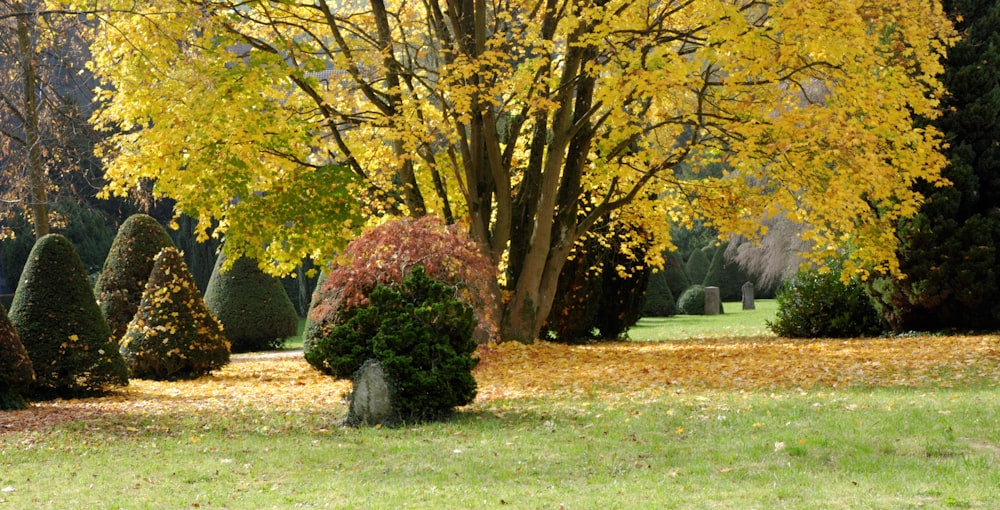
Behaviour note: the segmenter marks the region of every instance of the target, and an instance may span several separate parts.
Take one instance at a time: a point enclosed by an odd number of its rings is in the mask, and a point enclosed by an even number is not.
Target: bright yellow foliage
[[[534,307],[544,320],[552,272],[559,273],[568,248],[603,217],[638,223],[656,238],[652,253],[670,245],[668,223],[687,224],[698,218],[727,234],[759,235],[761,218],[782,213],[803,224],[819,258],[847,251],[849,271],[896,271],[894,220],[915,212],[922,198],[910,189],[916,179],[941,184],[940,133],[914,125],[914,115],[933,117],[941,90],[939,61],[955,34],[936,0],[684,0],[657,2],[622,0],[468,2],[353,1],[159,0],[146,7],[130,0],[89,0],[102,24],[95,30],[93,70],[108,84],[95,122],[116,132],[104,151],[112,193],[123,194],[153,179],[156,194],[176,199],[181,210],[200,217],[203,234],[214,218],[230,249],[276,261],[275,271],[288,270],[303,254],[328,259],[360,224],[358,214],[430,212],[465,222],[497,262],[518,255],[507,278],[517,310]]]

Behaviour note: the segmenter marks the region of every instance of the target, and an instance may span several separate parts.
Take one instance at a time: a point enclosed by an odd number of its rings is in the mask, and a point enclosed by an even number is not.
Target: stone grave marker
[[[712,286],[704,287],[705,295],[705,309],[704,311],[705,315],[716,315],[721,313],[721,296],[719,287]]]
[[[755,310],[754,295],[754,284],[748,281],[743,284],[741,288],[742,294],[742,306],[743,310]]]

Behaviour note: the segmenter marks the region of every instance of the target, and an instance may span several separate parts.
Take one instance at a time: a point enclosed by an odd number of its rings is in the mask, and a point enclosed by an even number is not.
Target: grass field
[[[773,319],[777,311],[777,302],[773,300],[756,300],[754,310],[743,310],[740,302],[730,302],[722,304],[725,313],[718,315],[680,315],[662,318],[643,318],[629,332],[629,339],[639,341],[656,341],[695,338],[716,338],[720,336],[774,336],[766,326],[766,322]]]
[[[341,429],[334,425],[342,409],[268,413],[234,409],[231,414],[107,417],[93,422],[71,423],[44,431],[0,436],[0,508],[720,508],[995,508],[1000,502],[1000,435],[997,431],[998,396],[992,387],[907,392],[896,389],[760,393],[698,392],[643,403],[596,399],[499,402],[471,407],[449,422],[396,429]]]
[[[476,374],[481,396],[449,421],[396,428],[340,428],[349,383],[321,376],[295,356],[268,360],[240,358],[218,373],[198,380],[167,383],[135,380],[127,390],[104,398],[36,403],[29,410],[0,413],[0,509],[45,508],[171,509],[178,508],[515,508],[519,509],[666,508],[800,509],[1000,508],[1000,341],[993,336],[795,341],[762,336],[747,316],[772,313],[764,305],[756,312],[729,311],[725,316],[642,322],[630,342],[589,346],[513,345],[486,352]],[[727,332],[713,337],[706,322]]]

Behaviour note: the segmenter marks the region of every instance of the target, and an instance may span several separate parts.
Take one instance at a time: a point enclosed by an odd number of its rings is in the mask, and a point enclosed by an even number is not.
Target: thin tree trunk
[[[28,153],[29,198],[36,240],[50,232],[49,222],[46,185],[39,130],[39,116],[37,92],[37,72],[35,68],[35,56],[31,39],[33,21],[25,12],[25,6],[19,2],[15,7],[17,20],[18,57],[20,61],[25,103],[24,111],[26,148]]]

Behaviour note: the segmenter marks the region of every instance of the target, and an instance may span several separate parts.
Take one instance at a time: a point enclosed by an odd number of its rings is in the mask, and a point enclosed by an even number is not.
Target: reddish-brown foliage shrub
[[[339,313],[369,304],[368,297],[377,285],[391,286],[400,284],[415,267],[422,266],[428,276],[455,288],[457,297],[474,308],[478,324],[475,337],[480,341],[496,340],[499,294],[496,283],[496,267],[473,240],[458,225],[446,226],[436,217],[426,216],[419,219],[397,219],[368,230],[350,243],[345,250],[344,261],[328,271],[314,293],[306,336],[307,349],[309,338],[324,336],[337,322]]]

